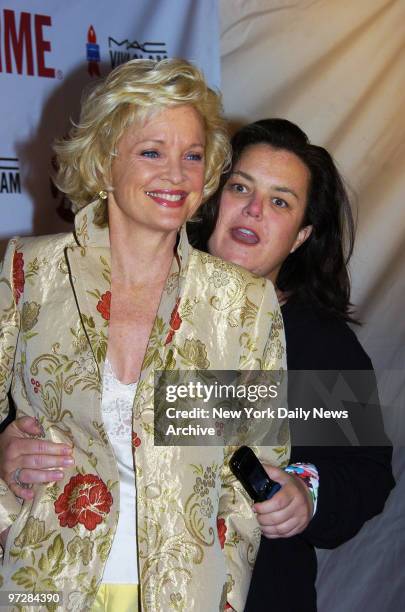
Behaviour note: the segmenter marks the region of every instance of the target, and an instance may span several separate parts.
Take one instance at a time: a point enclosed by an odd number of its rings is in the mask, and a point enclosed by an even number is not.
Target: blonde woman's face
[[[193,107],[185,105],[166,109],[149,116],[142,125],[130,125],[118,142],[117,153],[112,165],[112,182],[113,192],[109,194],[109,213],[119,217],[126,223],[140,225],[152,230],[168,232],[176,230],[192,215],[201,203],[203,192],[205,163],[204,159],[205,135],[202,121],[198,113]]]
[[[310,176],[308,168],[296,155],[285,150],[274,149],[267,145],[261,144],[249,147],[245,150],[225,186],[221,196],[219,214],[215,229],[208,242],[210,253],[221,258],[238,264],[252,272],[265,277],[275,282],[281,265],[290,253],[298,248],[310,235],[312,226],[303,227]]]

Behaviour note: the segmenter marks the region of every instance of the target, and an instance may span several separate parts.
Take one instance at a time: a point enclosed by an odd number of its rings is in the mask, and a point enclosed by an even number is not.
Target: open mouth
[[[238,242],[248,245],[255,245],[260,242],[260,238],[252,229],[244,227],[237,227],[231,229],[231,234],[232,238]]]
[[[158,204],[165,207],[170,208],[177,208],[182,206],[186,200],[188,193],[184,191],[178,190],[157,190],[153,191],[146,191],[146,195]]]

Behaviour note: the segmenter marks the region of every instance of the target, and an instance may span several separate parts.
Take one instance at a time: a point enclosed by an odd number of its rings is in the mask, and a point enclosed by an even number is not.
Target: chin
[[[243,257],[242,257],[236,253],[229,253],[231,254],[220,255],[221,258],[226,260],[250,271],[253,271],[253,266],[250,261]]]

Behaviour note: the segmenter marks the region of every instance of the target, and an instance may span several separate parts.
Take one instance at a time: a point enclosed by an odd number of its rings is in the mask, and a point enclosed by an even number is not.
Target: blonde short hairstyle
[[[93,201],[101,190],[111,190],[109,183],[111,166],[118,141],[127,127],[136,121],[142,121],[152,112],[178,105],[190,105],[196,109],[203,121],[206,139],[205,156],[206,160],[203,199],[207,199],[217,189],[221,173],[230,162],[230,150],[225,122],[222,116],[221,96],[208,87],[200,70],[183,59],[168,59],[157,62],[150,60],[132,60],[114,69],[105,80],[97,84],[83,99],[79,123],[73,125],[68,138],[55,143],[54,148],[57,155],[58,170],[55,179],[56,184],[71,200],[76,210]]]

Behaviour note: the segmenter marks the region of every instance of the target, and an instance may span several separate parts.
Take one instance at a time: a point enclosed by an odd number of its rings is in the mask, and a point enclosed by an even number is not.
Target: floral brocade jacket
[[[48,440],[74,444],[75,467],[66,470],[62,482],[34,486],[34,500],[21,504],[0,479],[0,532],[11,525],[0,569],[0,590],[28,592],[60,591],[63,595],[63,607],[48,605],[48,609],[79,611],[90,609],[100,583],[117,524],[119,509],[119,476],[113,449],[104,429],[101,411],[102,376],[107,350],[111,292],[109,231],[95,226],[93,217],[98,205],[94,202],[76,214],[75,233],[10,240],[0,277],[0,418],[8,414],[8,394],[10,389],[19,416],[28,415],[39,418]],[[153,446],[153,386],[155,369],[285,369],[285,342],[281,314],[272,284],[238,267],[191,248],[182,229],[178,250],[165,286],[144,359],[133,408],[133,450],[136,469],[138,569],[142,611],[155,612],[223,611],[227,601],[238,612],[243,610],[260,533],[249,499],[228,469],[229,447]],[[257,447],[263,459],[277,466],[289,462],[289,437],[280,433],[275,447]],[[24,610],[39,610],[28,605]]]

